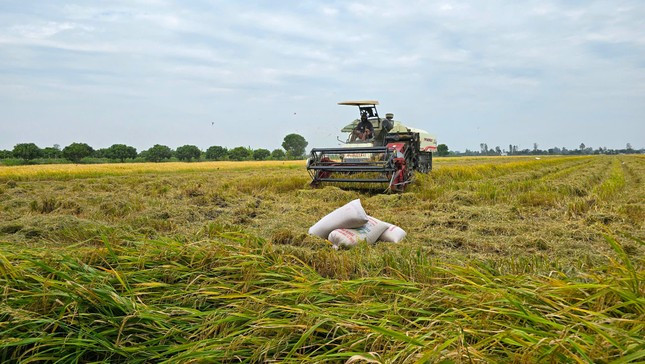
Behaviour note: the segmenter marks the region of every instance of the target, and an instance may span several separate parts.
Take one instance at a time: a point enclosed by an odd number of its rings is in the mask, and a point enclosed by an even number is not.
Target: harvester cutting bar
[[[385,153],[389,151],[387,147],[357,147],[353,148],[313,148],[310,153],[335,154],[339,154],[362,153]]]
[[[351,164],[337,165],[329,164],[331,165],[311,165],[308,169],[319,170],[324,170],[336,172],[348,171],[357,172],[370,172],[389,171],[390,169],[380,165],[367,165],[356,163]]]
[[[314,185],[323,182],[354,183],[391,183],[393,174],[395,173],[397,168],[394,162],[394,152],[384,146],[382,147],[329,148],[316,148],[312,149],[310,158],[307,167],[312,177]]]
[[[341,178],[318,178],[317,181],[320,182],[336,182],[365,183],[390,183],[391,179],[384,178],[366,179],[361,179]]]

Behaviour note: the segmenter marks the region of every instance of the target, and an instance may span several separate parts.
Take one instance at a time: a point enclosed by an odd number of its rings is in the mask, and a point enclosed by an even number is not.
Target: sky
[[[83,141],[98,149],[120,142],[144,150],[157,143],[175,147],[190,143],[204,149],[214,146],[278,149],[286,133],[301,133],[312,147],[335,146],[342,127],[359,115],[353,107],[336,105],[340,100],[379,99],[381,115],[389,112],[408,125],[427,130],[452,150],[478,150],[481,142],[507,149],[510,143],[523,148],[577,147],[581,143],[594,147],[624,148],[627,142],[636,148],[645,147],[645,1],[632,1],[393,1],[190,1],[139,0],[115,1],[47,1],[1,0],[0,5],[0,149],[11,149],[20,142],[34,142],[41,147]]]

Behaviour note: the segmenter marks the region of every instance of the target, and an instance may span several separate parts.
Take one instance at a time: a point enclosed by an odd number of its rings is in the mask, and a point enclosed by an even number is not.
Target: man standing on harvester
[[[374,129],[372,123],[368,119],[367,113],[364,111],[361,115],[361,120],[354,131],[353,140],[359,139],[364,141],[373,137],[374,135]]]

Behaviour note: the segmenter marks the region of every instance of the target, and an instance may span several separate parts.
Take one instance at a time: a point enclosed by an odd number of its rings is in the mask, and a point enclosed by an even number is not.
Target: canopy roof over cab
[[[379,105],[379,102],[375,100],[360,100],[356,101],[348,101],[338,102],[338,105],[346,105],[355,106],[374,105]]]

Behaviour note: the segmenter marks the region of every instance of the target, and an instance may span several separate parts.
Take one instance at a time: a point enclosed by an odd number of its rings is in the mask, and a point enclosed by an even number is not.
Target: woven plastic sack
[[[395,225],[385,223],[389,226],[387,228],[378,239],[380,241],[397,243],[401,241],[406,237],[407,233],[401,228]]]
[[[368,217],[368,222],[360,228],[346,229],[337,229],[331,232],[328,237],[328,240],[332,242],[335,249],[342,247],[353,247],[360,241],[365,241],[371,244],[377,241],[377,240],[388,227],[388,224],[372,217]]]
[[[326,240],[333,230],[341,228],[357,228],[365,225],[368,221],[368,217],[363,208],[360,202],[360,199],[356,199],[337,209],[325,216],[309,229],[309,234],[318,236]]]

